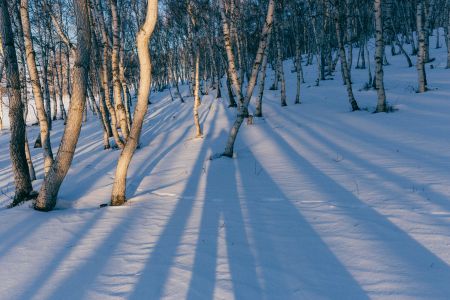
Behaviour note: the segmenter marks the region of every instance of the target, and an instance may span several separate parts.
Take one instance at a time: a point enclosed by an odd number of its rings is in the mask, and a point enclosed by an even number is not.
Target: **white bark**
[[[8,8],[7,0],[0,0],[0,35],[5,58],[6,76],[10,92],[9,111],[11,141],[9,146],[15,185],[15,195],[12,205],[16,205],[29,198],[32,188],[29,172],[26,159],[25,148],[25,125],[23,112],[24,108],[21,96],[20,80],[16,53],[14,45],[14,40]]]
[[[427,89],[427,85],[425,68],[426,56],[425,58],[426,52],[426,37],[423,26],[423,4],[420,0],[417,4],[417,17],[416,21],[417,25],[418,41],[418,54],[416,67],[418,72],[418,92],[421,93],[425,92]]]
[[[194,103],[193,110],[194,122],[196,130],[196,137],[198,138],[202,136],[202,132],[200,124],[199,117],[198,109],[201,103],[199,94],[200,84],[199,77],[200,69],[199,71],[200,59],[200,53],[197,45],[197,47],[195,55],[195,78],[194,99]]]
[[[77,47],[73,73],[73,93],[69,109],[67,121],[56,158],[41,187],[35,206],[35,210],[48,211],[53,209],[56,204],[57,196],[61,185],[70,167],[75,151],[81,128],[82,118],[86,100],[86,94],[88,73],[90,65],[90,60],[91,32],[89,24],[87,1],[83,0],[73,0],[77,30]]]
[[[148,98],[150,93],[151,79],[151,60],[148,45],[150,38],[152,35],[157,21],[158,5],[158,0],[148,0],[146,20],[139,31],[136,38],[140,67],[140,79],[137,104],[135,109],[133,121],[128,141],[122,151],[117,165],[112,194],[111,199],[111,205],[115,206],[122,205],[126,200],[126,177],[128,168],[135,150],[136,150],[141,132],[141,129],[148,106]]]
[[[268,8],[264,26],[262,30],[259,45],[256,56],[254,61],[251,75],[250,79],[248,83],[246,96],[244,100],[243,104],[238,110],[238,114],[236,119],[231,129],[227,142],[224,153],[221,155],[228,157],[232,157],[234,152],[234,145],[239,129],[243,122],[245,117],[245,113],[247,110],[256,82],[261,63],[263,59],[269,36],[272,30],[274,10],[275,4],[275,0],[269,0]]]
[[[113,82],[113,93],[114,97],[115,109],[117,113],[122,134],[125,140],[129,139],[128,138],[129,130],[129,123],[128,125],[126,110],[122,98],[121,89],[122,91],[122,85],[120,79],[119,61],[120,41],[119,18],[117,7],[117,0],[111,0],[112,29],[113,41],[113,47],[111,59],[112,64]]]
[[[29,19],[28,6],[28,0],[21,0],[20,11],[23,30],[26,57],[30,79],[36,107],[40,129],[40,136],[43,150],[44,162],[44,172],[47,174],[53,162],[53,155],[51,147],[49,132],[49,126],[45,110],[44,101],[38,72],[36,64],[35,56]]]
[[[383,64],[384,50],[383,29],[381,0],[375,0],[374,4],[375,16],[376,43],[375,58],[375,63],[376,67],[375,72],[375,77],[377,93],[378,98],[376,112],[387,112],[386,98],[384,86],[384,79]]]

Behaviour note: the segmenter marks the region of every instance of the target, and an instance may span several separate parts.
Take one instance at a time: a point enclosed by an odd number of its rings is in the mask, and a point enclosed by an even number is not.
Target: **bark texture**
[[[9,147],[10,151],[10,156],[14,175],[15,187],[15,193],[12,205],[16,205],[28,199],[32,191],[31,181],[25,151],[25,134],[24,109],[21,95],[20,78],[14,41],[10,17],[8,12],[8,8],[6,0],[0,0],[0,31],[2,39],[2,46],[5,58],[5,62],[6,78],[8,83],[10,96],[9,107],[9,112],[11,139]]]
[[[46,211],[51,211],[55,206],[59,189],[70,167],[75,151],[81,128],[86,99],[87,82],[90,63],[91,43],[91,33],[89,23],[88,5],[86,0],[74,0],[73,2],[77,29],[77,44],[75,61],[73,71],[73,91],[66,125],[56,158],[42,185],[37,199],[35,205],[35,210]]]
[[[147,6],[147,13],[145,21],[138,33],[136,41],[137,45],[140,69],[140,78],[138,95],[138,99],[134,114],[133,123],[131,127],[129,138],[121,154],[117,165],[113,188],[111,199],[111,206],[117,206],[122,205],[126,200],[126,179],[127,171],[133,155],[138,145],[140,135],[144,119],[148,106],[148,98],[150,93],[151,79],[151,71],[152,67],[150,53],[148,48],[148,44],[154,30],[156,24],[158,11],[158,0],[149,0]]]

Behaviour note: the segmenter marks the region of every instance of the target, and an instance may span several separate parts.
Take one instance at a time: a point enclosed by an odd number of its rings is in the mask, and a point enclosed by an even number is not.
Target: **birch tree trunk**
[[[27,64],[37,112],[40,129],[40,137],[43,148],[44,164],[44,172],[47,174],[53,162],[53,155],[50,142],[49,129],[40,82],[39,76],[36,64],[35,56],[29,19],[28,8],[28,0],[21,0],[20,11],[23,30]]]
[[[295,104],[301,104],[301,100],[300,96],[302,80],[303,80],[302,71],[302,59],[301,54],[300,41],[298,37],[297,36],[295,43],[296,48],[295,51],[295,58],[296,78],[297,78],[296,93]]]
[[[35,210],[46,211],[51,211],[55,206],[59,189],[70,167],[75,151],[81,128],[83,113],[85,106],[86,99],[87,79],[90,65],[91,43],[91,31],[89,25],[89,18],[87,0],[74,0],[73,3],[75,15],[77,32],[77,44],[75,60],[73,72],[73,83],[74,87],[67,120],[64,132],[56,158],[41,187],[35,206]]]
[[[236,140],[237,135],[246,115],[245,114],[255,86],[257,78],[261,63],[263,59],[268,40],[272,29],[275,3],[275,0],[269,0],[268,8],[266,17],[263,29],[261,35],[258,48],[254,62],[250,79],[248,83],[246,97],[245,97],[243,105],[238,109],[238,113],[235,121],[231,129],[227,142],[224,153],[221,155],[228,157],[233,157],[234,149],[234,144]],[[223,9],[223,5],[221,8]]]
[[[200,124],[199,117],[198,109],[201,103],[199,94],[199,90],[200,84],[199,77],[200,69],[199,71],[200,59],[200,51],[196,45],[195,62],[195,77],[194,98],[194,103],[193,110],[194,122],[196,130],[196,138],[198,138],[202,136],[202,132]]]
[[[281,34],[281,25],[278,23],[277,27],[276,25],[277,31],[276,37],[277,57],[277,66],[280,82],[281,80],[281,98],[280,96],[281,101],[281,105],[282,107],[287,106],[286,97],[286,85],[284,72],[283,63],[283,59],[281,47],[281,42],[280,38]]]
[[[228,73],[231,80],[232,85],[238,98],[238,104],[240,109],[244,101],[243,97],[240,83],[238,77],[235,63],[235,59],[231,43],[231,38],[230,27],[228,23],[225,11],[223,0],[220,0],[220,10],[222,22],[223,35],[225,47],[226,52],[228,60]]]
[[[378,98],[376,112],[387,112],[386,98],[384,86],[384,78],[383,65],[384,49],[383,30],[382,13],[381,0],[374,0],[375,22],[376,38],[375,61],[376,66],[375,71],[375,77],[377,93]]]
[[[111,129],[113,137],[117,147],[122,148],[124,147],[124,144],[120,138],[117,128],[117,115],[111,100],[111,95],[109,85],[110,79],[108,65],[107,63],[109,58],[109,42],[103,15],[103,11],[99,0],[95,0],[95,11],[98,18],[99,27],[101,34],[102,38],[102,42],[101,46],[102,50],[102,64],[101,79],[103,87],[105,99],[105,104],[108,110],[111,121]]]
[[[14,45],[14,40],[8,8],[6,0],[0,0],[0,26],[2,41],[2,46],[5,58],[6,79],[10,90],[9,113],[11,138],[9,148],[15,184],[15,193],[12,206],[16,205],[28,199],[32,192],[32,188],[30,176],[25,153],[25,132],[24,109],[21,97],[20,77],[19,72],[16,53]]]
[[[450,67],[450,0],[447,0],[446,6],[447,12],[447,33],[446,37],[447,41],[447,64],[446,68],[449,69]]]
[[[418,72],[418,92],[421,93],[425,92],[427,89],[427,84],[425,66],[426,43],[425,42],[426,36],[423,27],[423,4],[420,0],[417,4],[417,14],[416,18],[418,38],[418,54],[416,67]]]
[[[265,85],[266,75],[268,60],[268,46],[265,50],[261,69],[261,74],[259,86],[258,97],[256,102],[255,111],[255,117],[262,117],[263,115],[262,110],[262,106],[264,90]],[[270,44],[270,35],[267,43],[268,44]]]
[[[126,179],[127,171],[133,155],[137,147],[144,119],[148,106],[148,98],[150,93],[151,79],[151,71],[152,65],[148,45],[150,38],[152,35],[157,21],[158,5],[158,0],[148,0],[147,9],[147,13],[145,21],[138,33],[136,39],[140,68],[140,79],[137,104],[135,109],[133,121],[128,141],[123,149],[118,161],[111,198],[111,206],[117,206],[122,205],[126,200]]]
[[[113,84],[113,90],[115,106],[116,111],[118,114],[119,122],[122,134],[125,140],[128,140],[129,128],[125,107],[123,102],[121,93],[122,87],[120,79],[119,61],[120,41],[119,16],[117,10],[117,0],[111,0],[110,3],[111,3],[112,27],[113,45],[111,61],[112,62]]]
[[[359,110],[359,107],[355,99],[353,92],[351,79],[350,72],[348,65],[348,61],[347,61],[345,48],[343,42],[339,12],[336,10],[335,17],[335,27],[339,50],[339,55],[341,63],[342,69],[342,73],[345,84],[347,89],[348,99],[353,111]]]

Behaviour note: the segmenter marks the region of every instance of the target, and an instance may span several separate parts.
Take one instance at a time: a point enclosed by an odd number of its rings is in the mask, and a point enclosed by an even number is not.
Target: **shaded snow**
[[[320,87],[314,87],[315,66],[305,67],[306,84],[302,85],[302,104],[294,107],[295,73],[291,75],[292,62],[286,62],[289,107],[280,108],[278,91],[266,91],[263,107],[265,118],[256,120],[254,125],[244,124],[236,145],[236,158],[209,160],[210,156],[222,150],[235,113],[224,101],[216,101],[210,96],[203,97],[201,120],[205,134],[204,139],[193,139],[192,98],[185,104],[170,101],[168,92],[153,95],[149,114],[143,128],[142,147],[137,152],[130,167],[127,193],[130,201],[123,207],[97,208],[109,200],[118,151],[102,151],[102,134],[98,121],[93,116],[83,127],[74,162],[60,193],[57,209],[49,213],[34,212],[27,204],[15,209],[0,209],[0,299],[234,299],[448,299],[450,292],[450,100],[450,73],[445,68],[445,49],[432,52],[436,59],[433,70],[427,67],[430,92],[416,95],[416,69],[407,67],[403,56],[388,57],[390,64],[385,69],[388,101],[400,110],[389,114],[372,114],[366,111],[350,113],[339,71],[334,80],[322,82]],[[4,131],[0,136],[0,144],[4,145],[0,154],[0,205],[6,206],[14,189],[7,148],[9,135]],[[367,70],[353,70],[355,95],[361,107],[375,108],[376,91],[359,91],[367,77]],[[32,149],[38,179],[34,184],[37,190],[42,178],[42,156],[39,149]],[[52,142],[56,148],[62,133],[62,124],[57,122],[52,133]],[[32,141],[38,132],[38,127],[28,127],[29,136]],[[270,72],[267,87],[274,76]]]

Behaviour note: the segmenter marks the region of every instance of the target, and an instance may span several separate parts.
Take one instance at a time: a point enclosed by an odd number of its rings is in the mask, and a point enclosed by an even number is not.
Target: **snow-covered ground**
[[[137,152],[130,167],[127,193],[130,200],[125,207],[98,207],[109,200],[118,151],[102,150],[102,133],[98,121],[93,116],[83,127],[73,165],[60,191],[57,209],[49,213],[36,212],[26,204],[17,208],[0,210],[0,299],[282,299],[450,299],[450,71],[446,69],[446,47],[432,50],[434,69],[427,68],[430,91],[424,94],[415,94],[417,74],[415,68],[408,68],[404,57],[387,55],[391,65],[385,67],[387,100],[399,110],[388,114],[371,114],[376,102],[376,92],[360,90],[367,78],[367,70],[353,70],[355,95],[361,106],[370,111],[350,112],[340,73],[334,79],[315,87],[316,66],[305,67],[306,84],[302,85],[302,105],[292,105],[295,95],[295,73],[291,73],[292,63],[285,61],[289,106],[280,108],[278,91],[266,91],[263,107],[265,118],[256,120],[254,125],[244,124],[236,145],[236,158],[208,160],[210,156],[222,151],[235,111],[227,107],[227,101],[204,95],[201,110],[201,120],[205,134],[203,139],[193,139],[192,98],[185,104],[171,101],[167,92],[152,95],[152,106],[143,128],[142,147]],[[0,134],[0,205],[5,208],[13,193],[13,181],[7,146],[9,139],[8,131]],[[42,157],[40,149],[32,149],[38,180],[33,183],[37,190],[42,180]],[[51,134],[55,150],[62,133],[62,124],[57,122]],[[38,127],[28,127],[28,135],[32,141],[38,132]],[[271,71],[266,83],[268,87],[274,77]]]

